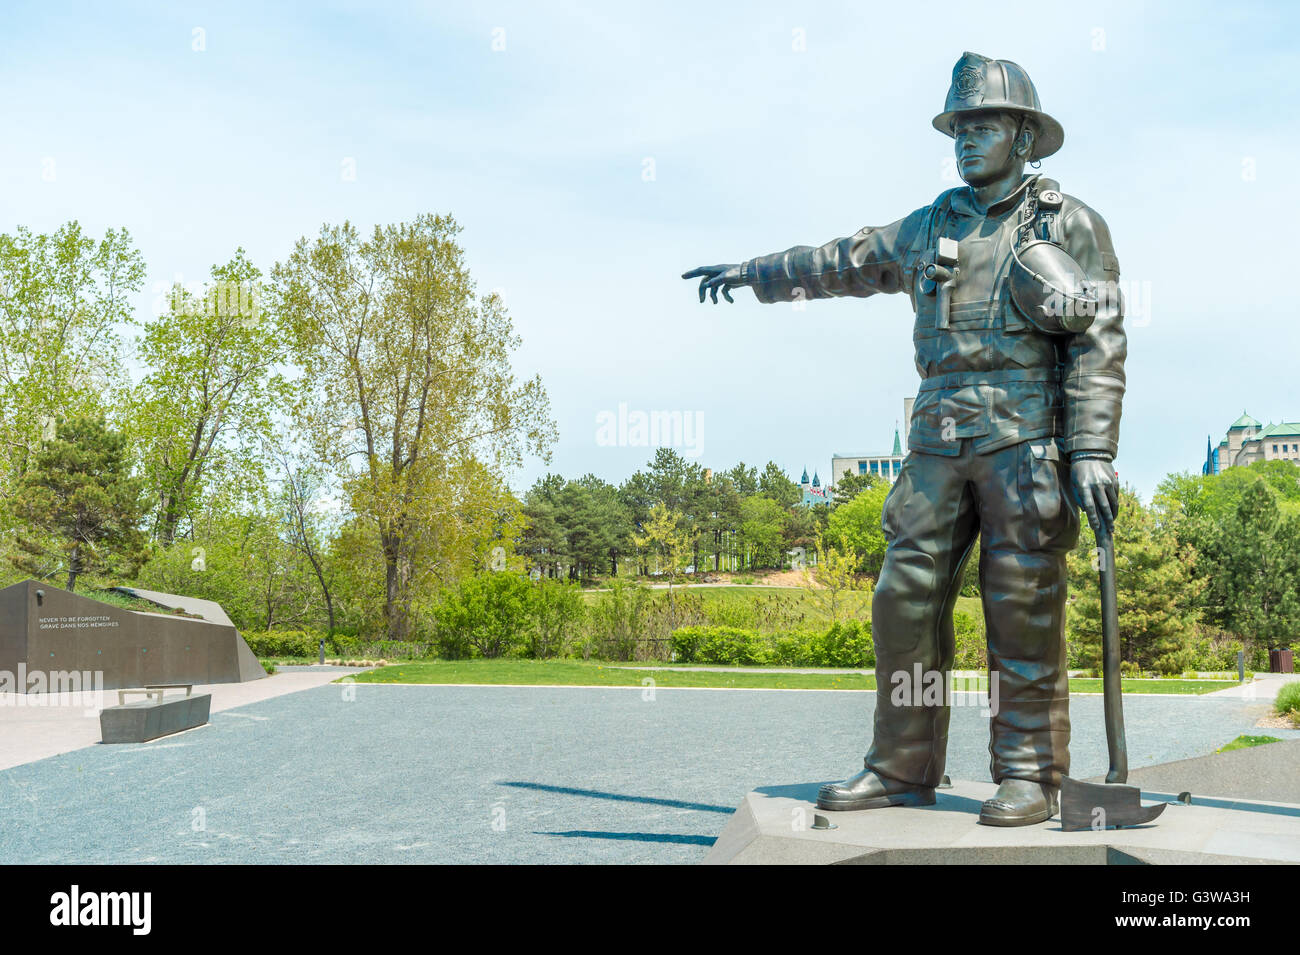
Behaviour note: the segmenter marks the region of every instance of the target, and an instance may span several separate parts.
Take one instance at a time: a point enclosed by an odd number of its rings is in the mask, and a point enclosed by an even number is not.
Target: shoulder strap
[[[1025,220],[1032,223],[1029,238],[1047,241],[1059,246],[1063,245],[1059,217],[1063,199],[1059,183],[1055,180],[1040,176],[1030,187],[1030,193],[1027,203],[1029,214]]]
[[[951,207],[951,198],[957,189],[953,188],[941,193],[927,209],[924,217],[905,256],[903,267],[904,276],[914,309],[917,303],[915,298],[917,281],[916,274],[932,261],[936,235],[941,232],[948,218]]]
[[[926,216],[917,232],[912,244],[910,251],[919,252],[929,249],[934,245],[936,234],[941,231],[949,215],[951,207],[951,197],[958,190],[954,188],[941,193],[929,207]]]

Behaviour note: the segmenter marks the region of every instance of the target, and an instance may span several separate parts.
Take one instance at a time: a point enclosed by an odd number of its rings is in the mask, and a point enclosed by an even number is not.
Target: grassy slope
[[[818,596],[802,588],[756,585],[723,586],[674,586],[673,599],[682,598],[691,601],[699,601],[711,616],[720,611],[725,616],[763,606],[779,606],[781,616],[802,617],[799,626],[820,627],[830,625],[830,619]],[[840,615],[865,620],[871,619],[871,594],[861,590],[844,596],[845,604],[852,611]],[[956,610],[967,613],[982,625],[984,615],[979,597],[957,597]],[[603,591],[583,591],[583,597],[591,603],[602,599]],[[667,589],[654,589],[655,601],[667,601]]]
[[[176,616],[193,617],[197,619],[202,619],[200,615],[188,613],[179,609],[169,610],[143,599],[109,590],[90,589],[77,592],[81,596],[131,611],[159,614],[170,614]]]

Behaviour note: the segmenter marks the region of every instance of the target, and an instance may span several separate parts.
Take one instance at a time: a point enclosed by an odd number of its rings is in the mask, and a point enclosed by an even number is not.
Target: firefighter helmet
[[[948,136],[954,136],[954,121],[959,114],[982,110],[1004,110],[1028,117],[1036,127],[1033,149],[1027,159],[1034,161],[1055,153],[1063,144],[1064,132],[1059,122],[1043,111],[1035,88],[1026,71],[1016,63],[1006,60],[993,60],[975,53],[965,52],[955,65],[943,112],[932,120],[934,127]]]

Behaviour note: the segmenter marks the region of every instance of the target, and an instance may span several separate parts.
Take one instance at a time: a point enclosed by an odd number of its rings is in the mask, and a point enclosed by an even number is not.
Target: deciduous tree
[[[280,335],[262,308],[259,271],[240,250],[228,264],[213,267],[210,284],[196,297],[177,285],[169,296],[165,310],[146,324],[138,354],[150,369],[132,395],[132,425],[142,458],[142,469],[154,497],[153,534],[159,546],[168,548],[214,484],[228,494],[236,488],[254,497],[267,483],[263,446],[271,431],[273,411],[287,409],[290,388],[276,368],[284,354]]]
[[[517,380],[509,361],[519,342],[499,295],[478,296],[456,240],[459,227],[450,216],[423,215],[411,222],[377,227],[367,240],[350,223],[323,227],[314,240],[300,239],[288,259],[273,269],[275,308],[292,335],[293,351],[307,384],[305,424],[321,459],[336,469],[354,513],[364,518],[377,536],[385,568],[384,618],[390,639],[405,639],[410,629],[416,558],[422,541],[425,553],[438,552],[437,535],[457,533],[456,513],[473,504],[475,494],[452,486],[461,479],[500,474],[531,452],[545,456],[556,434],[540,379]]]

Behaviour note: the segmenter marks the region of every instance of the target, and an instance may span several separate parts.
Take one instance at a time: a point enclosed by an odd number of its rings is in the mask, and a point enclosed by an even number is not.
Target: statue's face
[[[990,110],[963,114],[956,119],[954,126],[954,140],[958,172],[963,180],[974,187],[996,180],[1016,168],[1023,168],[1025,157],[1017,154],[1017,145],[1024,146],[1017,138],[1019,119],[1012,113]]]

